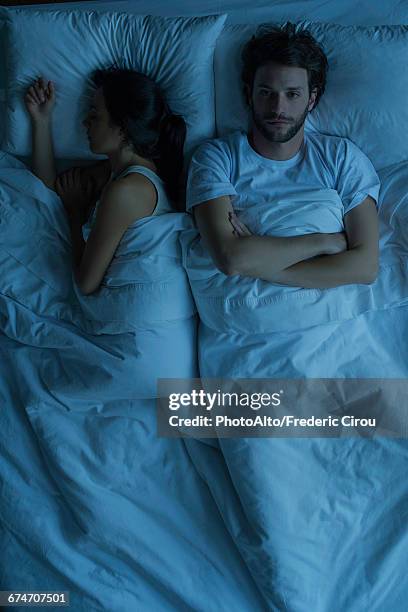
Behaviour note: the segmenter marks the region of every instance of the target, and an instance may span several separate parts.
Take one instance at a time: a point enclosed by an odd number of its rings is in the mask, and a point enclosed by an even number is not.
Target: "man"
[[[304,131],[304,123],[308,114],[316,107],[325,88],[327,67],[327,59],[321,47],[306,30],[296,32],[294,24],[287,24],[283,29],[271,28],[250,40],[245,46],[242,54],[244,91],[252,119],[249,133],[238,131],[221,138],[203,143],[192,158],[187,185],[187,210],[193,210],[199,231],[215,265],[225,274],[252,277],[275,283],[308,288],[326,288],[355,283],[371,284],[376,279],[378,267],[378,224],[376,206],[379,189],[379,179],[369,159],[348,139]],[[311,189],[337,199],[340,226],[330,231],[304,231],[299,235],[272,230],[269,235],[254,235],[238,217],[249,206],[264,202],[273,207],[282,202]],[[320,201],[313,210],[323,217],[329,212]],[[302,211],[299,206],[299,219],[304,219],[307,207]]]

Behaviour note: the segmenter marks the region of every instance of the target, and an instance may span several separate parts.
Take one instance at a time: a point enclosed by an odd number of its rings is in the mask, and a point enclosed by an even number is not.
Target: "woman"
[[[17,331],[9,325],[6,333],[22,342],[18,334],[22,328],[29,330],[24,342],[33,344],[33,321],[60,336],[56,346],[61,347],[68,343],[66,324],[76,342],[82,333],[108,341],[110,347],[117,341],[117,354],[125,355],[131,371],[140,373],[137,386],[131,377],[127,378],[132,396],[156,397],[156,378],[191,376],[195,374],[195,308],[186,274],[182,265],[179,235],[191,222],[188,215],[173,210],[171,200],[177,200],[186,128],[183,118],[170,113],[159,87],[152,79],[135,71],[113,67],[92,73],[96,88],[84,123],[93,152],[106,155],[108,159],[86,168],[73,168],[56,178],[51,135],[51,116],[56,100],[54,84],[39,78],[27,91],[25,101],[33,126],[33,176],[22,163],[8,156],[3,161],[3,176],[7,180],[9,166],[19,166],[13,174],[13,184],[4,185],[8,197],[0,198],[3,219],[0,242],[5,250],[2,281],[0,285],[0,305],[9,321],[13,320],[12,310],[17,302],[21,322]],[[105,355],[111,372],[117,365]],[[1,300],[3,288],[9,299]],[[83,363],[74,353],[74,362]]]
[[[188,458],[183,440],[157,436],[158,379],[188,379],[196,377],[196,311],[181,259],[179,233],[191,225],[186,213],[160,214],[171,209],[165,193],[176,193],[185,131],[184,120],[166,114],[166,106],[156,85],[148,78],[132,71],[98,71],[92,109],[85,122],[93,152],[107,154],[108,160],[82,171],[71,170],[57,180],[53,161],[49,116],[56,100],[52,83],[37,82],[29,91],[25,101],[33,118],[34,170],[40,180],[13,156],[0,153],[0,385],[1,508],[0,547],[9,560],[7,575],[1,571],[2,582],[33,591],[40,584],[50,591],[69,591],[72,608],[83,612],[96,609],[122,610],[199,609],[211,583],[214,589],[214,609],[262,609],[260,597],[250,575],[221,520],[210,491]],[[80,230],[94,190],[86,188],[93,177],[101,194],[96,213],[82,230],[89,237],[85,246]],[[95,294],[83,296],[71,276],[71,242],[83,288],[87,293],[102,283]],[[58,192],[70,219],[68,225]]]
[[[51,133],[51,116],[56,100],[54,84],[39,77],[28,90],[25,97],[26,107],[32,122],[33,150],[33,171],[51,189],[55,190],[61,198],[69,218],[73,250],[76,281],[83,294],[92,293],[98,288],[126,230],[140,219],[172,211],[169,199],[177,200],[179,184],[183,161],[183,148],[186,132],[185,119],[170,112],[158,85],[147,76],[133,70],[112,68],[95,70],[92,79],[96,87],[88,114],[83,123],[87,130],[91,150],[95,153],[107,155],[108,159],[86,168],[73,168],[57,178],[56,174]],[[94,197],[102,196],[95,208],[88,240],[84,241],[81,227],[88,217]]]

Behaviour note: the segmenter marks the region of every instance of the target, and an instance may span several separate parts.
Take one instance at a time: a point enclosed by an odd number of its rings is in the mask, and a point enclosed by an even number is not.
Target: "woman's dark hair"
[[[102,87],[106,107],[109,113],[112,126],[118,126],[122,128],[124,135],[123,142],[131,147],[134,153],[154,161],[157,165],[159,174],[165,183],[166,191],[169,197],[177,207],[181,208],[178,198],[183,166],[183,150],[186,134],[186,125],[183,117],[172,113],[166,102],[161,89],[155,81],[146,75],[131,69],[121,68],[114,64],[107,68],[93,71],[91,79],[96,88]]]
[[[284,65],[303,68],[307,70],[308,76],[309,96],[313,89],[317,89],[315,108],[324,92],[326,84],[326,78],[328,67],[328,61],[323,49],[308,31],[304,29],[296,31],[295,24],[288,22],[283,27],[260,26],[253,37],[245,44],[242,53],[243,66],[241,76],[243,83],[249,87],[249,91],[252,92],[256,70],[267,63],[271,61]]]

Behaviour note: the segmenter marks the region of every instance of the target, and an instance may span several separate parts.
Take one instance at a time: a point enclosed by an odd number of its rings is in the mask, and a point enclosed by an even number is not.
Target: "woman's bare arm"
[[[57,176],[53,147],[51,121],[49,118],[41,118],[36,119],[32,119],[32,170],[35,175],[43,181],[48,188],[55,191],[55,183]]]
[[[47,82],[42,76],[32,82],[26,93],[24,99],[27,111],[31,119],[32,131],[32,167],[33,173],[45,183],[50,189],[55,190],[55,183],[57,176],[54,155],[52,136],[51,119],[56,100],[54,84],[51,80]]]
[[[42,76],[34,81],[25,94],[25,105],[31,121],[32,131],[32,171],[39,178],[51,189],[55,191],[55,185],[57,177],[52,135],[52,115],[56,100],[54,82],[46,81]],[[98,198],[110,176],[110,160],[106,159],[81,168],[81,179],[86,184],[89,178],[95,186]]]
[[[136,174],[129,180],[124,179],[113,182],[107,187],[99,206],[94,226],[86,242],[78,247],[79,251],[76,261],[75,277],[79,287],[83,293],[87,295],[97,290],[111,261],[123,235],[129,225],[141,218],[151,215],[156,203],[156,190],[152,183],[144,175]],[[73,235],[78,234],[78,228],[73,220],[71,227]]]

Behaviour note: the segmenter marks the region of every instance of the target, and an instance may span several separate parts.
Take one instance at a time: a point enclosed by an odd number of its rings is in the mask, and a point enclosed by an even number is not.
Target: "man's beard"
[[[296,135],[303,125],[308,114],[308,106],[306,106],[305,110],[299,118],[293,123],[288,123],[286,132],[284,128],[277,129],[265,123],[265,118],[255,113],[252,107],[252,115],[253,121],[259,132],[263,135],[265,139],[271,142],[276,142],[283,143],[288,141]],[[275,120],[275,118],[269,118],[270,121]]]

